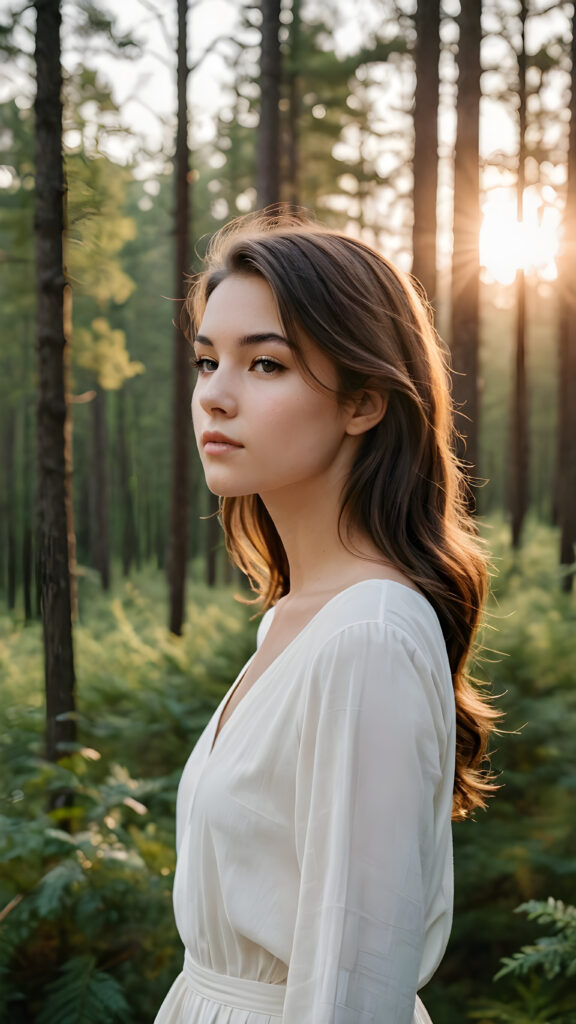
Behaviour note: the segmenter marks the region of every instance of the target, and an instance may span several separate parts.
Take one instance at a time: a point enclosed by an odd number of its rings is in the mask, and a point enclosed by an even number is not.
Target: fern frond
[[[50,918],[59,912],[67,890],[84,881],[84,873],[79,863],[75,860],[68,858],[50,870],[42,878],[33,895],[36,908],[40,916],[44,918]]]
[[[59,977],[47,986],[42,1007],[36,1019],[38,1024],[114,1024],[129,1014],[129,1008],[118,982],[110,974],[97,970],[95,957],[89,956],[81,956],[68,961],[61,969]]]
[[[568,977],[576,975],[576,907],[565,904],[561,901],[550,898],[546,901],[530,901],[519,906],[515,912],[526,913],[529,919],[539,923],[553,925],[554,934],[537,938],[533,944],[525,946],[511,957],[503,958],[501,962],[503,966],[495,977],[495,981],[508,974],[525,975],[533,971],[542,970],[547,979],[551,979],[563,975]]]

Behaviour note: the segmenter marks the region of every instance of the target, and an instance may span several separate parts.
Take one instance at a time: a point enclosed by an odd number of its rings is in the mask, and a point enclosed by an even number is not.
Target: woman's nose
[[[205,375],[198,380],[197,387],[199,391],[199,402],[204,411],[211,414],[216,412],[229,416],[235,415],[237,408],[237,400],[229,377],[219,369]]]

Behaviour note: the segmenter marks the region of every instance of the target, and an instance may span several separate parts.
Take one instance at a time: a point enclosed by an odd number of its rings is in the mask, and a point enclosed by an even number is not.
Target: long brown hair
[[[387,395],[387,410],[381,422],[365,434],[344,492],[341,515],[369,536],[389,562],[397,566],[425,594],[436,610],[446,643],[455,692],[457,731],[453,818],[465,818],[495,788],[486,769],[487,740],[498,714],[471,683],[465,669],[487,593],[487,564],[466,499],[464,476],[453,452],[454,433],[448,371],[442,348],[425,306],[410,278],[362,242],[311,223],[252,220],[228,227],[215,238],[207,258],[207,270],[194,281],[186,302],[185,314],[198,326],[207,301],[218,284],[230,274],[260,275],[272,288],[284,329],[298,352],[298,339],[305,335],[329,356],[337,371],[341,401],[368,388]],[[228,550],[234,562],[246,573],[266,609],[289,591],[289,569],[285,550],[273,522],[258,495],[224,498],[220,506]]]

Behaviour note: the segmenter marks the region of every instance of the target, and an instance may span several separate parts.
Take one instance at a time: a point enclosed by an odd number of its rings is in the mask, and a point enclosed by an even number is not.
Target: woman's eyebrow
[[[239,346],[255,345],[268,342],[278,342],[284,344],[290,348],[294,347],[290,341],[286,337],[275,332],[261,332],[242,336],[239,340]],[[206,335],[198,334],[194,339],[197,344],[213,347],[213,343]]]

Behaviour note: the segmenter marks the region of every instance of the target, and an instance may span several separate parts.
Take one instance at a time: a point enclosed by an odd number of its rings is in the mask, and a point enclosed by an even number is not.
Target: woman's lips
[[[205,453],[211,455],[225,454],[237,450],[241,449],[243,445],[224,435],[218,432],[211,432],[207,431],[202,436],[202,442]]]
[[[227,454],[226,453],[240,450],[242,446],[224,442],[206,442],[204,445],[204,452],[209,455]]]

